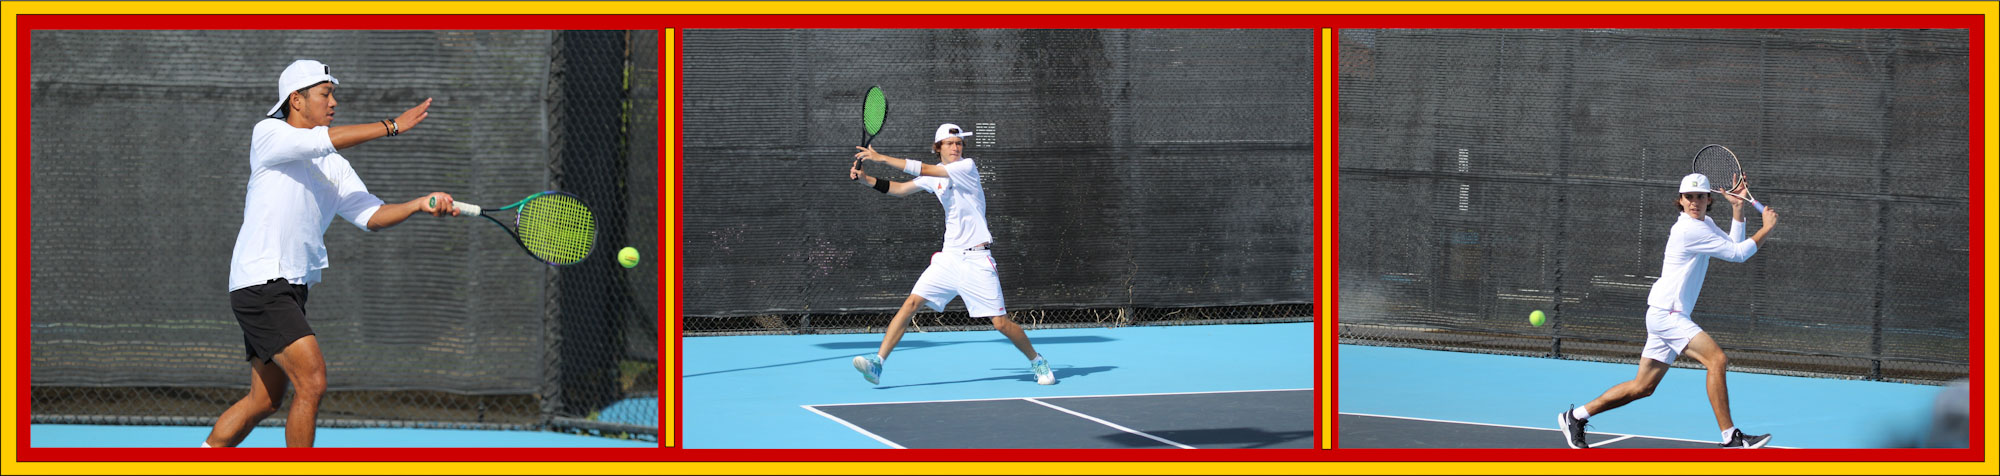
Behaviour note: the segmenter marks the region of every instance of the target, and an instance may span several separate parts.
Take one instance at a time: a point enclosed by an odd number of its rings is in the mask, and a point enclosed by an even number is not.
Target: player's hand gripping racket
[[[1760,214],[1767,208],[1752,196],[1747,188],[1747,177],[1742,171],[1740,161],[1734,153],[1726,147],[1716,144],[1709,144],[1700,150],[1693,158],[1693,172],[1708,176],[1712,185],[1726,185],[1726,188],[1715,188],[1713,192],[1734,196],[1749,202]]]
[[[866,91],[862,105],[862,136],[861,147],[868,147],[881,130],[886,118],[886,100],[880,86],[873,86]],[[858,157],[854,162],[854,167],[858,169],[860,160]]]
[[[476,205],[460,201],[455,204],[460,217],[480,216],[487,219],[508,232],[521,247],[533,257],[551,265],[574,265],[588,257],[594,246],[596,230],[593,214],[578,197],[564,192],[544,191],[530,196],[512,204],[495,210],[488,210]],[[517,209],[517,225],[511,229],[487,213]],[[430,202],[431,207],[437,207],[437,199],[433,196]]]

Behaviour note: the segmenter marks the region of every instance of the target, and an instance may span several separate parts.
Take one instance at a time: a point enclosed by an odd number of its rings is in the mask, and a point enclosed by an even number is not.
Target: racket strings
[[[524,248],[537,257],[551,263],[562,264],[573,264],[586,258],[594,245],[595,231],[595,220],[589,209],[579,200],[573,196],[552,194],[537,197],[524,204],[520,209],[517,230]]]
[[[1711,188],[1730,189],[1741,170],[1737,159],[1731,151],[1719,146],[1710,146],[1699,151],[1693,162],[1693,172],[1702,174],[1709,179]]]
[[[886,117],[886,101],[880,87],[870,88],[865,97],[863,107],[864,134],[871,135],[879,133]]]

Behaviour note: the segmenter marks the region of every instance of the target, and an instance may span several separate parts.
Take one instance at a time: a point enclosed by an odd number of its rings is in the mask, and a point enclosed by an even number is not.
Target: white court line
[[[1140,431],[1132,429],[1075,411],[1041,401],[1034,398],[1027,398],[1023,400],[1038,404],[1125,432],[1130,433],[1184,449],[1197,449],[1197,448],[1162,438]]]
[[[1594,447],[1598,447],[1609,444],[1628,439],[1634,438],[1636,435],[1626,435],[1620,437],[1600,442],[1594,445],[1588,445]]]
[[[1164,393],[1086,395],[1045,397],[1021,397],[887,402],[801,405],[802,408],[832,420],[855,431],[894,448],[905,449],[904,447],[870,432],[842,419],[821,411],[814,407],[885,405],[927,403],[944,403],[1024,400],[1052,408],[1114,428],[1136,434],[1185,449],[1197,449],[1192,447],[1134,430],[1037,400],[1036,398],[1059,399],[1140,396],[1186,395],[1299,391],[1313,390],[1309,388],[1290,389],[1239,390],[1231,391],[1174,392]]]
[[[1339,415],[1347,415],[1431,422],[1460,424],[1495,427],[1536,430],[1560,432],[1560,429],[1474,422],[1422,418],[1348,412],[1340,412]],[[1599,435],[1618,435],[1622,438],[1601,442],[1593,446],[1593,447],[1628,438],[1641,437],[1652,439],[1714,444],[1714,441],[1645,435],[1637,435],[1603,432],[1590,432]],[[1766,446],[1770,448],[1792,448],[1780,446]]]
[[[815,407],[886,405],[928,403],[945,403],[1020,400],[1033,398],[1056,399],[1086,398],[1152,396],[1242,393],[1280,392],[1291,391],[1308,391],[1312,388],[1240,390],[1222,391],[1180,392],[1154,393],[1082,395],[1067,396],[1013,397],[970,399],[931,400],[908,401],[823,404],[805,405]]]
[[[907,449],[907,448],[857,426],[845,420],[823,412],[808,405],[801,405],[807,410],[832,420],[861,434],[869,437],[877,441],[896,449]]]

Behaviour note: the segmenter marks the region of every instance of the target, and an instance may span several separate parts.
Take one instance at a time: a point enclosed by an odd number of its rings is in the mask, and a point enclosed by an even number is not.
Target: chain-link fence
[[[1646,297],[1660,270],[1674,209],[1675,185],[1703,144],[1722,143],[1740,153],[1757,196],[1782,213],[1781,224],[1746,264],[1712,261],[1694,319],[1730,353],[1732,367],[1770,372],[1932,382],[1967,376],[1969,267],[1967,31],[1955,30],[1341,30],[1339,50],[1340,335],[1341,341],[1631,362],[1644,338]],[[1534,309],[1548,310],[1551,325],[1531,327],[1525,317]]]
[[[578,265],[555,269],[527,257],[504,232],[482,222],[415,217],[396,227],[371,234],[337,222],[325,232],[330,263],[306,308],[327,360],[329,384],[318,421],[324,426],[383,426],[562,430],[652,438],[658,433],[656,268],[618,268],[614,254],[623,246],[656,251],[658,43],[657,31],[37,31],[32,34],[31,214],[30,410],[35,423],[207,424],[247,391],[250,376],[226,292],[231,249],[242,221],[250,130],[273,101],[276,75],[295,58],[321,59],[340,80],[336,124],[385,119],[432,97],[431,118],[410,133],[341,151],[372,193],[392,203],[440,190],[472,203],[505,203],[541,190],[563,190],[585,197],[602,227],[594,255]],[[283,412],[263,424],[282,425]]]
[[[888,119],[872,146],[884,154],[936,163],[928,148],[940,123],[955,123],[974,132],[966,150],[982,176],[992,247],[1009,312],[1030,327],[1310,321],[1312,310],[1313,110],[1312,31],[1302,30],[691,30],[683,33],[683,321],[686,335],[881,331],[943,241],[943,210],[930,193],[891,198],[846,179],[859,137],[862,94],[877,84],[887,93]],[[943,313],[919,312],[918,329],[991,329],[986,319],[969,319],[957,301]],[[908,181],[903,173],[868,165],[871,175]]]

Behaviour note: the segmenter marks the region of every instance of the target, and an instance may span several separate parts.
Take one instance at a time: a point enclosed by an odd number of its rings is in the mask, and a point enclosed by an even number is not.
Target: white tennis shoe
[[[872,384],[879,384],[879,376],[883,369],[883,364],[881,359],[877,355],[869,354],[870,355],[855,356],[852,362],[855,368],[862,373],[865,379]]]
[[[1041,385],[1054,385],[1057,381],[1045,358],[1038,354],[1036,358],[1031,361],[1031,369],[1036,377],[1036,382]]]

